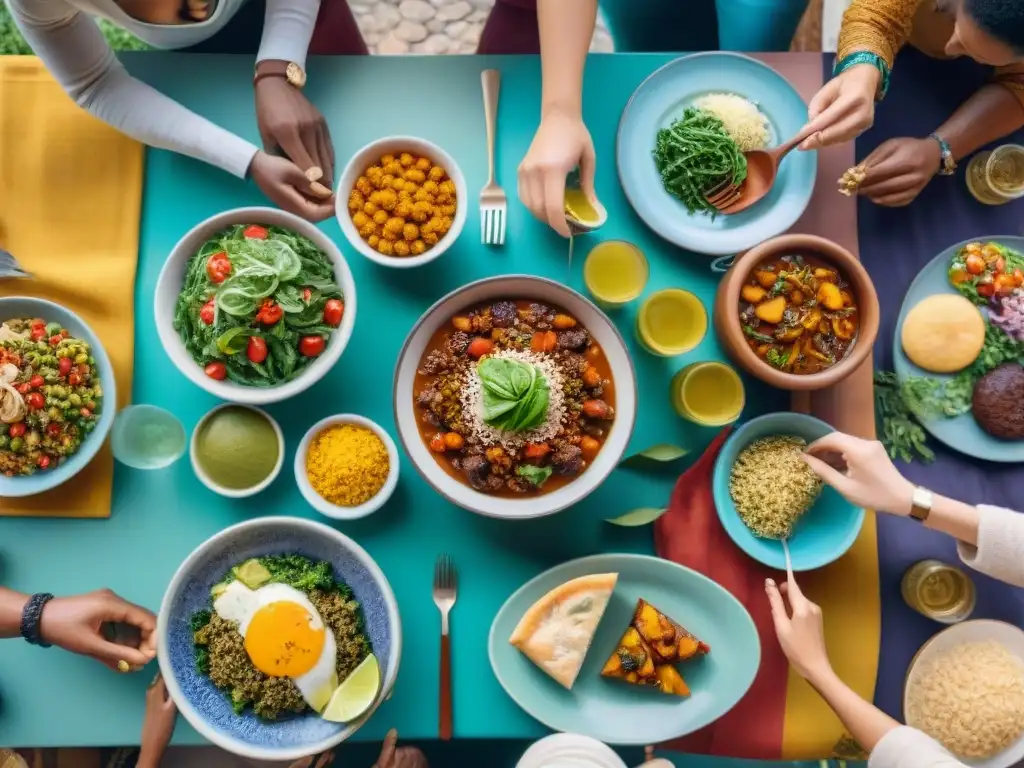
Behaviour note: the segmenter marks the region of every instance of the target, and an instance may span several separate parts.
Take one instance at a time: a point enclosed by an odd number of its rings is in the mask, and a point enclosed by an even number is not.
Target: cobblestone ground
[[[350,4],[371,52],[378,54],[424,53],[429,54],[469,54],[475,51],[481,32],[495,0],[357,0]],[[612,52],[613,43],[603,22],[599,21],[590,50],[597,52]]]

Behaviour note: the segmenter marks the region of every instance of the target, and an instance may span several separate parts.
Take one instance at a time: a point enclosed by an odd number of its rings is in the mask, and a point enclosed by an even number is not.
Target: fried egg
[[[237,623],[247,653],[255,668],[269,676],[291,678],[309,706],[318,713],[324,709],[338,684],[336,669],[337,650],[335,638],[315,607],[304,593],[288,585],[273,583],[251,590],[239,581],[232,581],[214,601],[214,610],[224,620]]]

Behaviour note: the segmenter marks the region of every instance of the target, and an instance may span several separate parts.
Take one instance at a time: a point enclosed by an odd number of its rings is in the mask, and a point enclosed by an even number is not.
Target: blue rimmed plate
[[[796,134],[807,122],[807,106],[795,88],[775,70],[749,57],[734,53],[706,52],[674,60],[652,73],[635,91],[621,117],[617,139],[617,164],[621,186],[635,211],[653,231],[670,242],[691,251],[713,255],[735,254],[788,230],[797,221],[810,201],[816,176],[817,153],[794,151],[782,162],[776,182],[767,197],[740,214],[725,216],[690,215],[679,201],[664,190],[652,155],[658,130],[667,127],[701,96],[711,93],[735,93],[757,104],[770,123],[770,146],[775,146]]]
[[[901,382],[911,377],[922,377],[948,379],[953,376],[928,372],[914,365],[904,353],[901,340],[903,323],[910,310],[924,299],[932,295],[943,293],[957,293],[948,280],[949,265],[954,254],[969,242],[997,242],[1019,253],[1024,253],[1024,237],[1010,236],[974,237],[951,246],[940,253],[921,270],[906,292],[895,329],[893,348],[893,369]],[[987,461],[1013,463],[1024,462],[1024,440],[1009,441],[997,438],[982,430],[970,412],[951,419],[920,419],[922,426],[938,441],[963,454]]]
[[[529,581],[509,598],[494,618],[489,637],[489,655],[493,671],[504,689],[527,713],[552,729],[591,736],[609,744],[652,744],[680,737],[706,726],[728,712],[750,688],[760,664],[760,644],[755,625],[745,608],[721,586],[695,571],[656,557],[628,554],[606,554],[577,559],[552,568]],[[528,608],[550,590],[581,575],[618,572],[618,583],[572,691],[563,689],[509,643],[509,637]],[[646,600],[676,620],[712,648],[707,656],[682,663],[677,667],[692,691],[687,699],[601,677],[600,672],[629,623],[639,597]]]

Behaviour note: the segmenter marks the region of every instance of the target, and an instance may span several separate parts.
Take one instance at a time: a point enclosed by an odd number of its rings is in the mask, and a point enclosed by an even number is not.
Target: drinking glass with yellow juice
[[[730,424],[739,417],[745,404],[745,391],[742,381],[736,371],[728,365],[717,361],[706,361],[694,363],[682,369],[673,377],[670,387],[670,395],[673,407],[680,416],[702,426],[715,427]]]
[[[708,322],[706,310],[699,298],[692,293],[682,289],[672,288],[655,292],[642,303],[637,316],[636,333],[640,343],[650,353],[665,357],[671,357],[686,353],[697,347],[706,333]]]
[[[606,241],[596,245],[587,256],[584,266],[584,281],[589,292],[600,305],[611,308],[619,307],[639,297],[645,288],[649,275],[648,263],[642,251],[634,245],[624,241]]]

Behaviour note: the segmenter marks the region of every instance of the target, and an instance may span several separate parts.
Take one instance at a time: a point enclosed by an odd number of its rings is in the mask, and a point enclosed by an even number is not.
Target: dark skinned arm
[[[1008,135],[1024,125],[1024,107],[1014,89],[998,81],[984,86],[963,103],[936,131],[949,145],[955,159],[960,160],[985,145]]]

